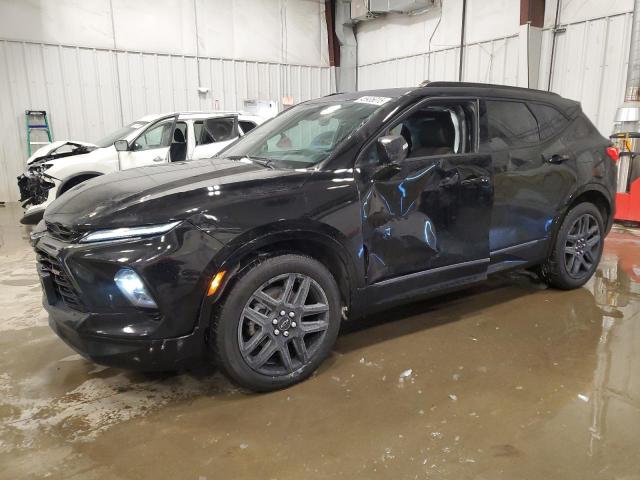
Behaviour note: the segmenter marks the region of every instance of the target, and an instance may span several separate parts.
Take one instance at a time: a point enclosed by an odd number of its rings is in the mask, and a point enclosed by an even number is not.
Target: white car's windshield
[[[221,153],[220,157],[245,157],[273,162],[282,167],[293,168],[304,168],[312,166],[326,159],[337,145],[346,137],[366,121],[380,106],[379,104],[352,101],[300,104],[284,112],[267,123],[257,128]]]
[[[142,121],[136,121],[117,130],[109,134],[96,142],[95,141],[95,145],[101,148],[106,148],[114,144],[115,141],[126,137],[133,132],[148,124],[150,122]]]

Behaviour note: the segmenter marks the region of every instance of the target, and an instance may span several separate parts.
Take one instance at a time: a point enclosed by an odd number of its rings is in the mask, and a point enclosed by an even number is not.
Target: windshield
[[[103,148],[109,147],[114,144],[115,141],[126,137],[133,132],[148,124],[150,122],[140,121],[136,121],[117,130],[109,134],[96,142],[95,143],[98,147]]]
[[[254,130],[221,153],[222,157],[246,157],[272,161],[278,166],[289,168],[304,168],[312,166],[326,159],[338,144],[372,115],[381,104],[356,100],[332,103],[322,103],[300,104],[282,113],[267,123]]]

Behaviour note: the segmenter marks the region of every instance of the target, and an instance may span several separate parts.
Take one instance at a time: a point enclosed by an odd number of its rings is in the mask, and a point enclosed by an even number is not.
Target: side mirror
[[[127,140],[122,139],[114,141],[114,146],[117,152],[123,151],[128,151],[129,149],[129,144]]]
[[[402,135],[389,135],[381,137],[377,140],[377,152],[384,165],[400,163],[408,157],[408,144]]]

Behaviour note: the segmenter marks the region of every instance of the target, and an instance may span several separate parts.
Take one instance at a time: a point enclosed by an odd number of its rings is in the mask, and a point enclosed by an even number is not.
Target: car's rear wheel
[[[328,355],[338,334],[340,322],[340,294],[333,276],[322,264],[309,257],[288,254],[274,257],[258,262],[231,285],[222,304],[212,319],[212,346],[217,363],[234,383],[254,391],[268,391],[283,388],[304,380],[311,375]]]
[[[562,289],[570,289],[577,288],[585,284],[591,277],[596,269],[601,257],[604,243],[604,228],[601,214],[597,207],[590,203],[580,203],[570,210],[562,223],[555,241],[553,250],[549,258],[541,267],[542,276],[549,285]]]

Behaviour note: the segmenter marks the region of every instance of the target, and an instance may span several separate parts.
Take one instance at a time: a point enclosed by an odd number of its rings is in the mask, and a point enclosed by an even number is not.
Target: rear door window
[[[231,140],[237,136],[234,118],[211,118],[204,120],[199,120],[194,122],[194,134],[196,138],[196,145],[203,145]]]
[[[568,122],[567,118],[557,110],[552,107],[540,104],[530,103],[529,107],[537,119],[541,138],[543,141],[562,131],[567,126]]]
[[[480,118],[481,128],[481,150],[499,150],[511,147],[518,147],[534,143],[539,141],[539,134],[537,122],[530,110],[524,103],[515,101],[508,101],[488,100],[483,102],[484,106],[481,110]]]

